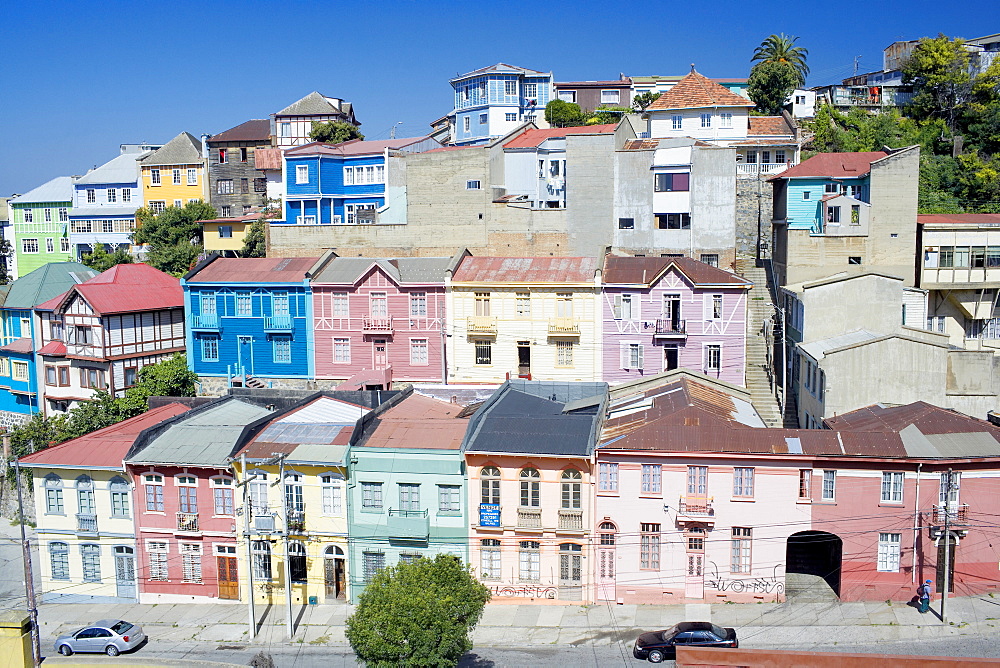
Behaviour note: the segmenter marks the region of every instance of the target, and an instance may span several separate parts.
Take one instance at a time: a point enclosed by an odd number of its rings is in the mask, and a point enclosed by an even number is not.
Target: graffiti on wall
[[[494,585],[489,588],[493,596],[503,598],[528,598],[555,599],[557,594],[557,588],[555,587],[540,585]]]
[[[754,577],[745,579],[720,577],[717,566],[712,561],[711,566],[712,575],[705,580],[705,587],[724,592],[766,594],[776,593],[781,595],[784,591],[784,582],[778,573],[779,566],[775,565],[773,573],[770,577]]]

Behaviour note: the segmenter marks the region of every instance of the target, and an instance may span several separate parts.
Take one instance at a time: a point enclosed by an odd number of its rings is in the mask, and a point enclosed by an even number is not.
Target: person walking
[[[919,604],[919,613],[928,613],[930,601],[932,580],[926,580],[925,583],[918,588]]]

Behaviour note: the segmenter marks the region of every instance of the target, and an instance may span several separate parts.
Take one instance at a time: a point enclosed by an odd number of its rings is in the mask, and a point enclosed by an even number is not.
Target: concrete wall
[[[808,342],[840,335],[853,330],[864,329],[880,334],[896,333],[902,325],[902,281],[874,275],[870,275],[808,288],[804,290],[801,297],[804,309],[802,340]]]
[[[899,152],[880,160],[873,165],[871,173],[871,194],[870,231],[869,236],[870,254],[866,261],[870,266],[904,278],[905,284],[911,286],[915,284],[915,256],[917,245],[917,228],[916,221],[917,209],[919,162],[919,147]]]
[[[617,228],[617,218],[615,214],[615,200],[617,192],[615,173],[615,139],[612,134],[600,135],[570,135],[566,137],[567,191],[567,248],[563,254],[574,256],[590,256],[614,242],[614,232]]]
[[[735,149],[720,147],[696,147],[692,152],[692,185],[691,200],[692,226],[694,245],[691,256],[697,259],[702,253],[719,254],[719,267],[727,269],[735,267],[735,223],[736,215],[735,196],[736,168]]]

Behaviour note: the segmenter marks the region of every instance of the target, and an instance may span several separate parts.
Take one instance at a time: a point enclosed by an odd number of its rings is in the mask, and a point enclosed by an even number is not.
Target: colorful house
[[[73,185],[76,177],[65,176],[56,178],[24,194],[9,201],[13,238],[9,239],[13,245],[15,271],[13,277],[23,276],[48,263],[73,260],[69,236],[69,212],[73,203]]]
[[[747,293],[752,283],[733,274],[687,257],[622,257],[609,255],[604,260],[602,300],[603,342],[603,378],[612,385],[679,368],[691,369],[736,385],[744,385]]]
[[[306,144],[312,141],[309,137],[313,123],[344,122],[358,127],[362,124],[356,120],[352,104],[342,99],[326,96],[314,91],[285,108],[271,115],[270,134],[274,140],[274,145],[279,149],[285,149]]]
[[[186,406],[171,402],[124,421],[23,457],[20,465],[30,472],[35,502],[38,564],[41,584],[40,601],[47,603],[135,603],[138,599],[135,529],[136,507],[132,499],[133,483],[121,460],[142,432],[188,410]]]
[[[245,383],[249,375],[263,378],[314,379],[313,315],[309,271],[319,258],[225,258],[213,256],[198,265],[181,280],[187,321],[187,343],[189,367],[201,376],[231,379],[238,376]]]
[[[471,418],[462,446],[466,461],[471,514],[469,535],[470,557],[480,579],[491,588],[494,597],[532,600],[594,601],[592,585],[594,506],[592,458],[606,409],[608,386],[604,383],[539,382],[514,379],[503,384]]]
[[[133,480],[140,603],[214,603],[239,600],[246,595],[239,572],[237,548],[236,484],[229,466],[229,458],[243,440],[257,433],[273,410],[224,396],[146,430],[135,440],[124,459],[128,477]]]
[[[316,345],[316,378],[346,380],[362,374],[358,379],[364,385],[376,384],[386,388],[394,381],[419,382],[441,382],[445,377],[444,343],[445,305],[444,279],[446,270],[453,269],[465,253],[449,258],[414,258],[380,259],[327,256],[311,274],[311,284]]]
[[[142,184],[143,206],[156,215],[169,206],[181,207],[192,201],[209,201],[202,143],[188,132],[182,132],[161,148],[143,157],[138,160]]]
[[[0,407],[0,424],[9,427],[40,411],[39,384],[35,353],[41,346],[42,331],[34,316],[33,309],[40,304],[97,275],[92,269],[76,262],[54,262],[42,266],[14,281],[9,287],[0,311],[0,325],[2,329],[2,344],[0,348],[0,391]]]
[[[38,355],[44,380],[44,412],[49,415],[65,412],[78,402],[88,400],[99,390],[118,396],[137,383],[139,368],[162,361],[185,349],[183,294],[177,279],[146,264],[118,264],[98,275],[35,307],[39,323]]]
[[[267,119],[251,120],[207,138],[208,156],[208,172],[210,201],[222,219],[245,215],[267,205],[267,180],[265,172],[256,166],[256,152],[261,149],[271,149],[270,123]]]
[[[375,573],[387,566],[442,554],[454,555],[464,563],[468,562],[468,499],[465,484],[465,463],[460,449],[471,412],[459,405],[415,393],[410,387],[362,419],[360,434],[354,438],[349,453],[349,472],[348,501],[350,545],[350,599],[355,602]]]
[[[447,116],[450,129],[451,144],[482,144],[493,138],[504,136],[526,121],[546,125],[544,115],[545,106],[553,97],[553,74],[500,63],[455,77],[449,81],[454,91],[454,108]]]
[[[600,293],[599,265],[596,258],[576,257],[470,257],[464,258],[456,270],[446,277],[448,328],[447,351],[449,383],[497,383],[516,377],[563,381],[591,381],[601,378],[601,340],[598,316]]]
[[[198,221],[202,226],[202,233],[205,251],[227,257],[238,257],[244,246],[246,235],[251,225],[263,215],[259,212],[254,212],[246,215]]]

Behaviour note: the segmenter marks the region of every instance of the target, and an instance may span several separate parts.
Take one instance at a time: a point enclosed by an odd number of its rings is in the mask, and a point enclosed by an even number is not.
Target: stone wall
[[[739,175],[736,180],[736,254],[756,257],[759,228],[765,240],[769,241],[766,253],[762,254],[763,258],[770,257],[771,222],[773,209],[773,189],[771,183],[765,180],[766,175]],[[760,228],[757,227],[760,220]]]

